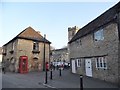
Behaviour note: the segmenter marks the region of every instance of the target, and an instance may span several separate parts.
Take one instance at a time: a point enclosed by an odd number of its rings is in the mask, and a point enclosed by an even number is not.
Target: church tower
[[[70,41],[77,32],[77,31],[80,29],[76,26],[72,27],[68,27],[68,43]]]
[[[68,42],[71,40],[78,31],[80,29],[76,26],[72,27],[68,27]],[[69,43],[68,45],[68,59],[70,63],[70,54]]]

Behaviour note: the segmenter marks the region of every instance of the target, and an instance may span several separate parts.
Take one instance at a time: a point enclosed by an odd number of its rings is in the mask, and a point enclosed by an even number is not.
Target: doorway
[[[85,59],[85,64],[86,76],[92,77],[92,70],[91,59]]]

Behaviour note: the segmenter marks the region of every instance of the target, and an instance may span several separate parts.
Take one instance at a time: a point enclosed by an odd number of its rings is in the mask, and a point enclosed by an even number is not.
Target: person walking
[[[3,63],[2,67],[2,71],[5,75],[6,71],[6,68],[5,63]]]

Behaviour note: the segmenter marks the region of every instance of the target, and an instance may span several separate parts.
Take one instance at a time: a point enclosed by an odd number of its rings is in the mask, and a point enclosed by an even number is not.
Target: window
[[[15,42],[13,42],[12,45],[12,50],[16,49],[14,48],[15,46]]]
[[[76,43],[76,48],[79,48],[82,44],[81,40],[79,38],[77,41],[76,39],[75,45]]]
[[[107,69],[107,65],[106,58],[104,57],[97,57],[96,60],[96,68],[100,68]]]
[[[103,30],[104,29],[101,29],[97,31],[94,33],[94,40],[96,41],[103,40],[104,39]]]
[[[74,36],[74,31],[72,31],[72,36]]]
[[[82,45],[82,41],[80,39],[79,41],[79,45]]]
[[[33,50],[38,51],[39,51],[39,43],[38,42],[34,42],[33,45]]]
[[[99,60],[100,59],[96,58],[96,67],[99,68]]]
[[[81,59],[77,59],[77,67],[80,67],[81,65]]]

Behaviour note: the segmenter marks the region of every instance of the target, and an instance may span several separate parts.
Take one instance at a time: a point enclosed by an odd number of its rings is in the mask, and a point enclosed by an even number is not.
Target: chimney
[[[39,32],[38,30],[37,33],[41,34],[40,30]]]

